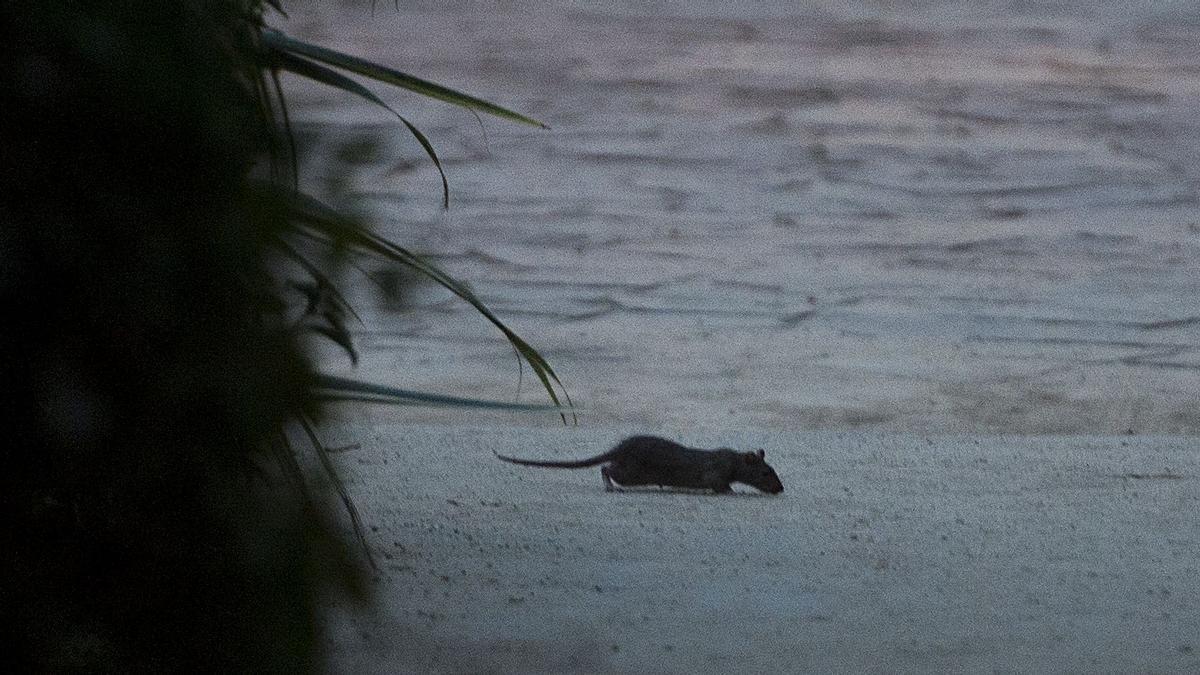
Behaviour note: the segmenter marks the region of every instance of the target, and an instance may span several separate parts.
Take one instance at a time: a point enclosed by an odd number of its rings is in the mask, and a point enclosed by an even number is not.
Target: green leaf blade
[[[277,31],[268,29],[263,31],[263,40],[266,45],[276,50],[304,56],[347,71],[455,105],[484,112],[500,118],[545,129],[550,128],[541,122],[516,112],[481,99],[373,62],[347,54],[294,39]]]
[[[360,223],[341,214],[310,196],[297,192],[285,192],[267,182],[255,187],[260,198],[274,202],[288,213],[292,220],[303,225],[295,230],[297,234],[306,235],[326,245],[344,244],[363,252],[404,265],[424,275],[453,293],[473,307],[500,331],[532,368],[558,410],[563,421],[567,421],[563,406],[574,409],[574,405],[562,382],[545,358],[510,328],[467,287],[436,266],[414,253],[365,229]],[[555,384],[562,392],[562,399],[555,389]]]
[[[443,166],[432,145],[422,132],[406,118],[388,105],[368,88],[352,79],[330,68],[283,50],[277,50],[276,57],[280,67],[293,73],[356,95],[383,108],[397,117],[406,127],[422,147],[433,162],[439,173],[442,184],[443,198],[443,208],[449,208],[449,193],[448,182]]]

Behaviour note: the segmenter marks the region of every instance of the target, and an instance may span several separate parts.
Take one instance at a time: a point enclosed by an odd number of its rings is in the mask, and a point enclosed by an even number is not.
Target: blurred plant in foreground
[[[467,288],[415,254],[297,191],[289,121],[278,73],[287,70],[387,106],[348,72],[516,121],[537,124],[521,115],[382,66],[292,39],[264,26],[265,3],[249,0],[122,1],[70,3],[11,2],[0,11],[4,71],[0,72],[0,382],[7,422],[0,452],[0,505],[6,536],[0,543],[0,666],[5,671],[313,670],[319,667],[314,599],[326,588],[363,597],[360,568],[332,525],[328,494],[304,474],[293,439],[304,438],[359,527],[314,430],[324,401],[345,399],[404,404],[503,405],[437,396],[319,374],[298,345],[304,332],[324,335],[355,357],[345,318],[354,314],[336,287],[335,256],[314,254],[324,249],[374,256],[417,270],[473,305],[506,336],[558,405],[558,379],[541,356],[490,312]],[[441,170],[434,149],[413,124],[400,119]]]

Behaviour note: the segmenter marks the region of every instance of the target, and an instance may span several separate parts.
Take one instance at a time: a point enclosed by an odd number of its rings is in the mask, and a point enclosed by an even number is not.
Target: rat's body
[[[693,449],[662,438],[650,436],[635,436],[624,440],[608,452],[591,458],[574,461],[542,461],[521,459],[497,455],[502,460],[523,465],[554,468],[581,468],[604,464],[600,471],[607,490],[613,490],[613,482],[623,486],[653,485],[697,489],[709,489],[719,493],[729,493],[733,482],[744,483],[764,492],[775,494],[782,491],[783,487],[776,473],[764,460],[764,452],[739,452],[725,448],[713,450]]]

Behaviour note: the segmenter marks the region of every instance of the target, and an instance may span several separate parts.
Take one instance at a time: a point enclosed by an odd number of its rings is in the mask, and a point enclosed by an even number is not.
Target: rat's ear
[[[757,455],[760,460],[765,458],[765,450],[761,448],[757,450]]]
[[[759,453],[753,452],[745,452],[741,453],[746,464],[754,464],[762,462],[762,457]]]

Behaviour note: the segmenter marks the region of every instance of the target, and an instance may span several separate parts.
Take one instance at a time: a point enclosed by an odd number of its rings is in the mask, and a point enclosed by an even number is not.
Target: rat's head
[[[738,474],[737,480],[767,493],[776,494],[783,491],[783,486],[778,476],[772,467],[765,462],[765,452],[762,448],[756,451],[740,453],[739,457]]]

